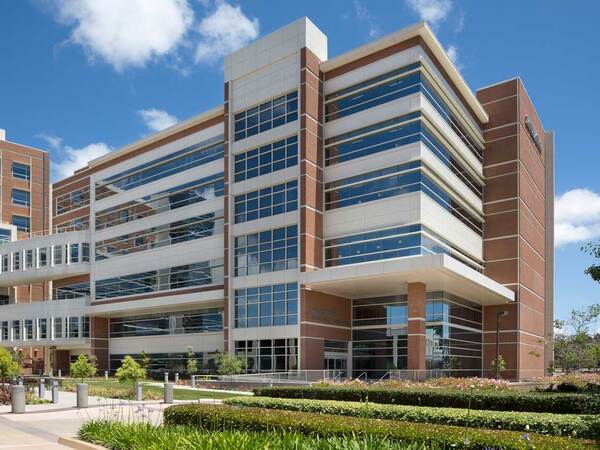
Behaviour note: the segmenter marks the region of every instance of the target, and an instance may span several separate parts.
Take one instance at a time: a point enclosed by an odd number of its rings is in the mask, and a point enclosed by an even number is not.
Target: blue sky
[[[557,232],[560,242],[556,252],[556,316],[562,319],[573,309],[600,302],[600,286],[582,273],[592,260],[579,250],[587,240],[600,238],[600,159],[596,141],[588,137],[598,128],[600,96],[597,81],[600,71],[597,18],[600,14],[600,2],[586,2],[585,14],[572,3],[559,0],[520,1],[438,0],[319,1],[305,0],[301,2],[186,0],[17,0],[3,2],[0,22],[0,128],[6,129],[9,140],[49,150],[54,161],[53,177],[61,177],[85,161],[136,140],[149,133],[222,103],[222,55],[305,15],[328,35],[330,57],[425,18],[429,22],[473,89],[520,75],[547,129],[556,129]]]

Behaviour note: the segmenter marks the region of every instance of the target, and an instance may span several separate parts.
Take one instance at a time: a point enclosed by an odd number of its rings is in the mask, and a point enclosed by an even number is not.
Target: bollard
[[[25,413],[25,387],[21,385],[13,385],[11,393],[12,401],[12,408],[11,412],[14,414],[18,414]]]
[[[164,383],[168,383],[169,382],[168,373],[169,372],[165,372],[164,377]]]
[[[38,389],[38,396],[40,399],[44,399],[45,397],[45,379],[42,377],[40,377]]]
[[[61,378],[62,376],[62,370],[60,369],[58,369],[58,377]]]
[[[194,375],[192,375],[191,378],[191,387],[194,388],[196,387],[196,380]]]
[[[179,373],[176,372],[174,378],[174,383],[177,384],[178,384],[179,378]]]
[[[104,371],[104,376],[105,380],[108,380],[109,374],[109,372],[108,371]]]
[[[54,380],[53,381],[51,386],[52,392],[52,402],[53,404],[57,404],[59,401],[59,388],[58,381]]]
[[[78,383],[77,386],[77,408],[87,408],[88,406],[88,384],[82,383]]]
[[[173,402],[173,383],[165,383],[164,386],[164,403],[167,404],[172,404]]]
[[[135,400],[138,401],[142,401],[143,399],[142,383],[136,382],[135,387]]]

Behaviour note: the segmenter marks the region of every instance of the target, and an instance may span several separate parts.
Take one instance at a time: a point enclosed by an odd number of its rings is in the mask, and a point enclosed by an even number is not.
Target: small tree
[[[146,369],[140,366],[130,355],[126,355],[122,361],[122,365],[117,369],[116,374],[117,379],[122,383],[134,383],[142,379],[146,379]]]
[[[191,377],[197,373],[198,371],[198,362],[194,355],[192,347],[188,347],[188,354],[186,366],[187,371],[190,376]]]
[[[224,353],[219,353],[216,358],[217,373],[220,375],[233,375],[240,374],[245,368],[245,360],[228,351]]]
[[[16,377],[20,374],[21,368],[18,362],[9,351],[4,348],[0,347],[0,377],[2,381]]]
[[[144,351],[143,350],[140,354],[140,366],[147,371],[151,362],[151,358],[150,358],[149,354]]]
[[[71,377],[76,378],[80,378],[83,383],[84,378],[88,378],[93,377],[96,373],[97,369],[96,364],[96,358],[93,356],[88,357],[88,355],[80,354],[75,362],[70,364],[70,373]]]
[[[498,361],[494,360],[491,361],[491,370],[492,368],[494,374],[498,373],[500,375],[506,370],[507,364],[502,355],[500,353],[498,356]]]

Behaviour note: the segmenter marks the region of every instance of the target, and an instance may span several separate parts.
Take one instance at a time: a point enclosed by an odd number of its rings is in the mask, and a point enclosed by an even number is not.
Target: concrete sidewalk
[[[58,404],[27,405],[25,414],[12,414],[10,405],[0,406],[0,450],[9,449],[50,450],[68,448],[57,443],[59,437],[74,437],[82,424],[86,421],[100,419],[126,421],[149,421],[155,424],[162,423],[162,412],[168,406],[160,401],[149,401],[141,402],[113,399],[107,399],[90,396],[88,400],[89,407],[85,409],[76,409],[76,393],[60,391]],[[197,403],[219,404],[221,400],[209,399],[203,399],[199,401],[175,401],[174,404]],[[51,400],[50,392],[46,392],[46,399]]]

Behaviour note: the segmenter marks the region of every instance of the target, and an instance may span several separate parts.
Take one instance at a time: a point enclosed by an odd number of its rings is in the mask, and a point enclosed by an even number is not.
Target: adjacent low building
[[[125,355],[149,354],[152,370],[183,370],[190,347],[205,372],[213,369],[216,352],[229,351],[246,358],[248,373],[332,369],[354,376],[378,378],[396,370],[421,376],[440,374],[489,376],[497,347],[507,366],[504,376],[517,379],[542,375],[552,356],[553,252],[553,134],[545,130],[519,77],[472,92],[427,25],[420,23],[328,60],[326,36],[305,17],[224,58],[224,104],[91,162],[68,178],[55,183],[45,201],[48,232],[18,236],[19,219],[2,216],[10,237],[0,245],[0,287],[9,293],[0,309],[0,346],[26,350],[39,367],[67,370],[69,361],[81,353],[96,355],[100,370],[115,370]],[[39,286],[40,302],[31,302],[14,295],[15,286]],[[47,171],[38,179],[33,172],[25,191],[49,193]],[[19,183],[2,166],[3,203],[10,183]],[[3,153],[17,145],[0,141]]]

